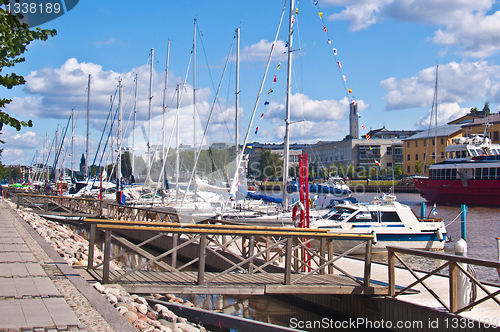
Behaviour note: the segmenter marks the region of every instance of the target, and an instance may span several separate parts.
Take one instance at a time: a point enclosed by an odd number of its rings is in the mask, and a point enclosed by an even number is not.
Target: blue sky
[[[284,4],[284,0],[228,1],[107,1],[85,0],[64,15],[40,27],[57,29],[59,35],[44,42],[34,42],[29,46],[25,62],[16,66],[13,71],[26,77],[27,85],[3,91],[2,95],[15,100],[7,108],[9,114],[20,119],[33,119],[33,128],[23,128],[20,132],[4,127],[2,138],[5,142],[1,159],[4,164],[30,164],[37,150],[41,153],[44,140],[48,132],[51,141],[57,128],[65,126],[74,107],[78,115],[75,131],[75,164],[85,149],[87,77],[92,74],[90,94],[91,124],[91,151],[95,151],[110,107],[110,96],[115,94],[120,76],[123,81],[124,145],[131,146],[132,122],[128,124],[134,100],[134,76],[139,75],[138,108],[136,134],[137,148],[144,153],[148,128],[149,58],[151,48],[155,49],[153,88],[153,112],[151,144],[160,144],[161,120],[167,48],[167,40],[171,41],[168,85],[166,135],[170,137],[176,107],[176,85],[182,82],[187,71],[193,44],[194,19],[197,19],[196,79],[197,141],[199,145],[211,108],[213,112],[205,143],[234,142],[235,67],[233,42],[236,28],[241,27],[240,66],[240,145],[246,132]],[[438,122],[445,123],[463,115],[472,107],[482,108],[488,101],[493,112],[499,112],[500,93],[498,56],[500,45],[500,14],[498,3],[492,0],[320,0],[317,7],[312,0],[300,0],[297,5],[300,13],[294,17],[291,121],[300,121],[290,126],[292,143],[314,143],[320,140],[342,140],[348,133],[348,100],[352,98],[359,104],[360,123],[366,127],[361,133],[384,126],[391,130],[427,129],[435,84],[435,66],[439,65],[438,103],[439,109]],[[288,4],[263,92],[250,132],[249,141],[283,142],[286,81],[286,55],[282,56],[288,36]],[[181,103],[180,137],[183,144],[193,145],[193,111],[192,100],[193,75],[192,59]],[[212,106],[227,57],[230,57],[217,102]],[[346,77],[345,86],[353,92],[346,95],[336,60],[342,64],[341,73]],[[322,22],[317,11],[323,12]],[[337,49],[336,59],[331,48]]]

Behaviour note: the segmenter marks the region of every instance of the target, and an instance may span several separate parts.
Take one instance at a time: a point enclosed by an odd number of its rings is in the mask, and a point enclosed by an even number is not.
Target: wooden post
[[[326,248],[326,238],[322,237],[321,236],[320,243],[320,257],[321,257],[320,261],[320,265],[324,264],[327,260],[325,260]],[[320,274],[323,275],[326,273],[326,269],[325,267],[320,270]]]
[[[200,236],[199,250],[198,271],[198,282],[197,284],[201,286],[205,284],[204,276],[205,268],[205,264],[206,244],[206,235],[204,234]]]
[[[290,285],[291,283],[291,275],[292,255],[293,241],[293,237],[288,237],[286,242],[285,263],[285,269],[284,284],[286,285]]]
[[[255,240],[255,236],[251,235],[250,240],[248,252],[248,257],[250,257],[254,255]],[[253,274],[253,259],[249,261],[248,266],[248,272],[250,275]]]
[[[450,311],[451,313],[455,313],[458,309],[458,299],[457,295],[458,289],[458,285],[457,281],[458,271],[457,262],[453,261],[450,260],[449,271],[449,287],[450,307]]]
[[[176,248],[178,244],[178,239],[179,235],[178,233],[174,233],[172,239],[172,247],[173,251],[171,255],[171,265],[174,269],[176,268],[177,256],[177,250]]]
[[[105,284],[109,283],[109,278],[110,262],[111,242],[111,231],[106,229],[105,234],[105,244],[104,251],[103,272],[103,284]]]
[[[48,209],[48,198],[46,197],[44,197],[44,211],[46,211],[47,213]]]
[[[370,287],[371,271],[371,266],[372,246],[372,239],[369,239],[366,241],[365,256],[364,279],[364,286],[366,287]]]
[[[395,255],[393,250],[392,249],[388,249],[388,272],[389,292],[389,296],[394,297],[395,295]]]
[[[332,260],[333,258],[333,239],[330,239],[328,245],[328,261]],[[332,264],[329,264],[328,269],[328,273],[330,274],[334,274],[334,269]]]
[[[22,195],[18,194],[17,197],[17,209],[21,208],[20,207],[20,196]]]
[[[96,228],[96,224],[94,223],[92,223],[90,227],[89,242],[89,249],[88,262],[87,269],[93,269],[94,250],[95,240]]]

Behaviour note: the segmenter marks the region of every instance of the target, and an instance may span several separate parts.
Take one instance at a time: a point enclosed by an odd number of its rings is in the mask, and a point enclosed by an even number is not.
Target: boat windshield
[[[337,221],[341,221],[347,218],[352,215],[355,210],[343,207],[335,207],[335,208],[329,211],[323,218],[324,219],[328,219]]]

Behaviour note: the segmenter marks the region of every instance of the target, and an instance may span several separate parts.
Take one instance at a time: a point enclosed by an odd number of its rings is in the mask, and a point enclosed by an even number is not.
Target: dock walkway
[[[0,201],[0,330],[17,331],[137,331],[134,327],[112,308],[102,296],[94,290],[75,270],[65,263],[59,255],[24,221],[11,210],[5,202]]]

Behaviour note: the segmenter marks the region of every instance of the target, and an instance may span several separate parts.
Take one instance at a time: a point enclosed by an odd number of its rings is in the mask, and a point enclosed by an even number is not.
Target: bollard
[[[466,222],[467,206],[464,204],[462,204],[461,207],[461,238],[465,240],[466,240]]]
[[[423,219],[427,218],[425,216],[426,208],[426,204],[425,202],[421,202],[421,218]]]
[[[470,280],[466,274],[459,270],[457,273],[457,292],[456,297],[457,295],[458,308],[459,310],[463,308],[469,304],[470,300],[470,294],[471,284]],[[461,239],[455,243],[455,255],[465,257],[467,257],[467,242],[463,239]],[[465,270],[467,270],[467,263],[456,263]]]

